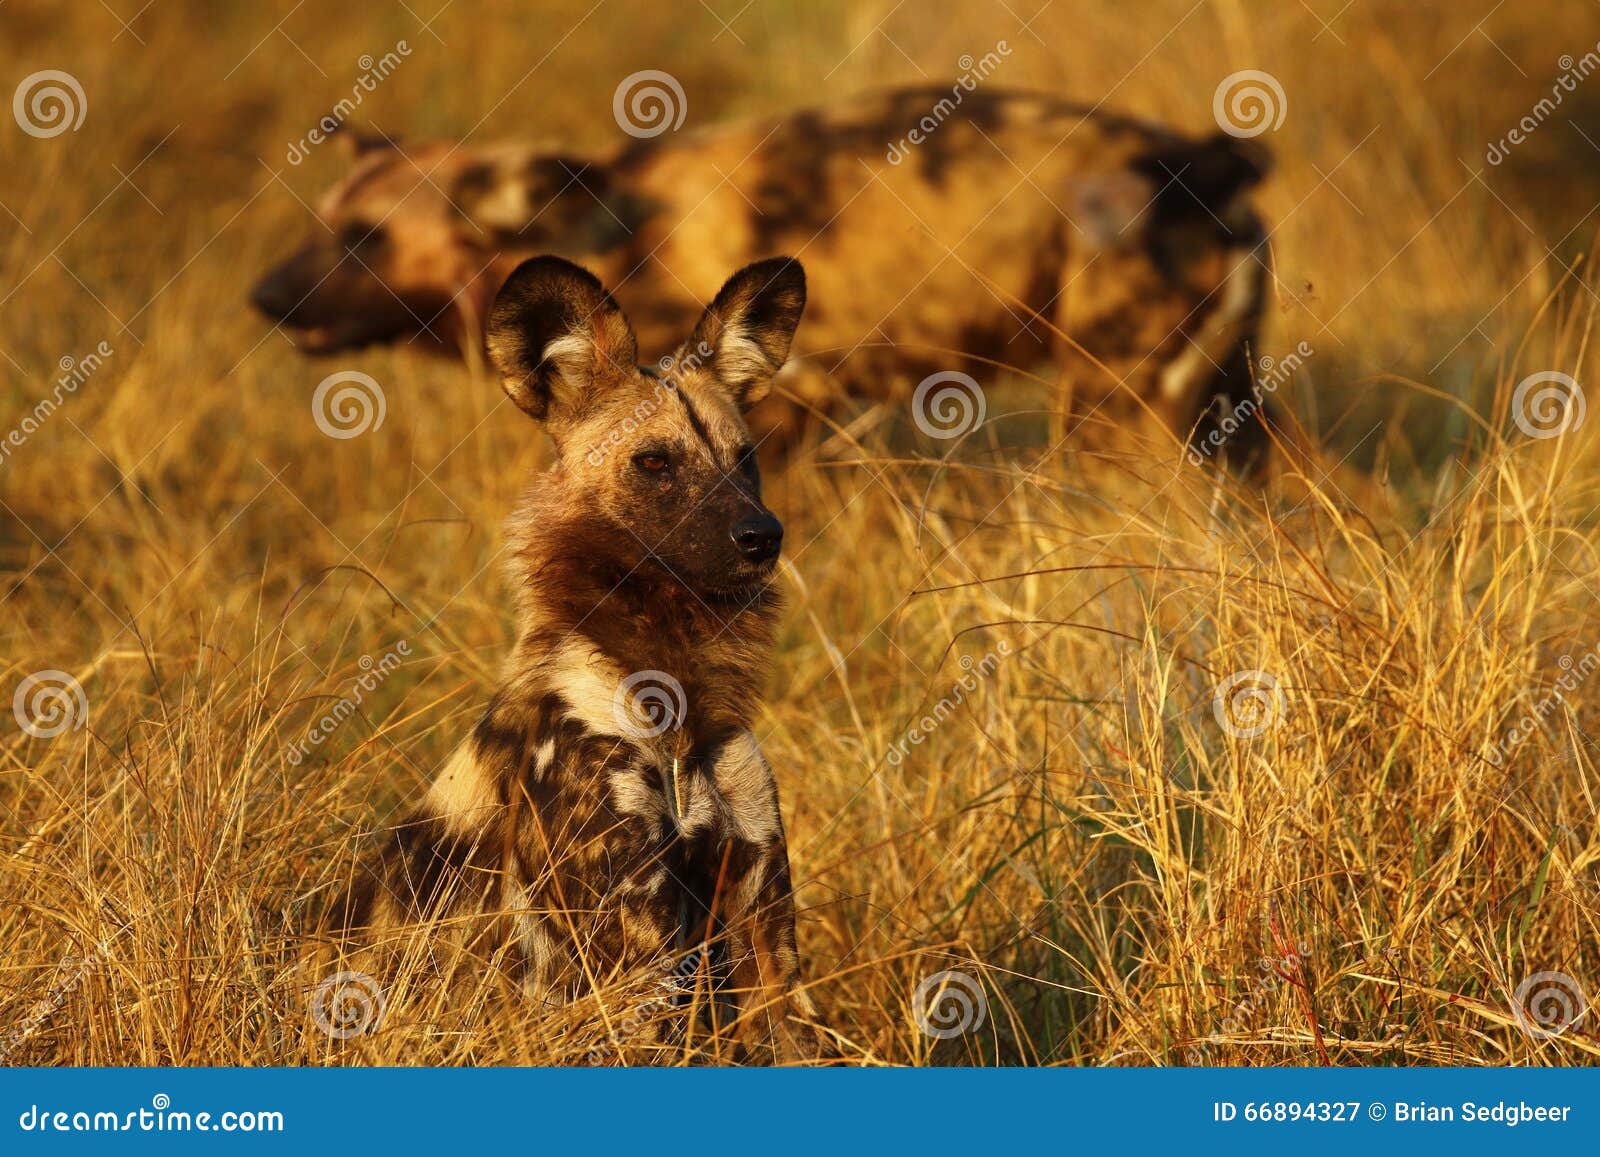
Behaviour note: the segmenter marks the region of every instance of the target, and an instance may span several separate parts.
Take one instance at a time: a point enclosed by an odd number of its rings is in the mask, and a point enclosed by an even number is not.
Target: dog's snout
[[[272,320],[283,320],[293,311],[295,302],[280,278],[269,274],[258,281],[250,292],[250,302],[255,309]]]
[[[780,551],[783,537],[783,527],[775,516],[766,512],[741,520],[732,527],[732,537],[740,553],[750,562],[763,563],[774,559]]]

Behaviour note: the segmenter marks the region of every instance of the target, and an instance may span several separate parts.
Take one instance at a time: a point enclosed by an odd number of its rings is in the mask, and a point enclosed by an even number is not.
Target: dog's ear
[[[581,267],[558,257],[540,256],[520,264],[497,294],[486,323],[486,341],[489,357],[502,376],[503,388],[516,404],[535,419],[557,422],[575,417],[603,380],[636,371],[636,336],[619,307],[594,276]]]
[[[702,357],[741,408],[748,408],[768,393],[774,376],[786,360],[807,299],[804,270],[795,259],[779,257],[748,265],[731,276],[704,312],[683,351],[683,357]]]
[[[354,161],[381,150],[400,148],[399,138],[389,136],[377,130],[370,130],[342,123],[331,133],[337,145],[347,160]]]

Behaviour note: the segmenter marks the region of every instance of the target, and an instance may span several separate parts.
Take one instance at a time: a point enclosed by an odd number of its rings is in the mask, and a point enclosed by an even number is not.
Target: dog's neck
[[[571,699],[566,687],[576,668],[598,672],[603,685],[645,673],[664,673],[682,687],[685,702],[684,740],[694,746],[718,742],[729,733],[751,727],[762,695],[780,606],[779,592],[771,585],[732,598],[692,589],[657,561],[617,556],[595,541],[591,522],[562,511],[537,488],[511,523],[513,550],[511,575],[520,603],[519,638],[506,670],[505,689],[534,697],[554,692]]]

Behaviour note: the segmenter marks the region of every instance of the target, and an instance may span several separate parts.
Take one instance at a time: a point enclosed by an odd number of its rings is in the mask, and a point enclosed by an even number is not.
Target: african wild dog
[[[1239,402],[1250,390],[1247,346],[1255,341],[1270,278],[1265,232],[1247,196],[1269,165],[1259,145],[1221,134],[1204,140],[1039,93],[982,89],[953,100],[949,88],[893,90],[832,108],[625,143],[592,155],[515,145],[365,141],[353,170],[323,197],[313,240],[259,280],[253,301],[315,353],[415,338],[454,348],[470,346],[499,285],[521,260],[539,251],[560,254],[596,270],[637,324],[646,362],[678,340],[725,270],[776,252],[803,252],[812,283],[807,328],[772,398],[749,416],[756,437],[792,435],[812,412],[837,415],[843,398],[902,402],[930,371],[962,370],[982,377],[995,362],[1027,369],[1053,358],[1076,406],[1122,416],[1147,403],[1180,432],[1210,421],[1217,398]],[[907,133],[932,116],[938,128],[913,146]]]
[[[818,1055],[815,1010],[800,981],[786,841],[773,776],[752,730],[779,605],[773,581],[784,529],[766,508],[743,411],[765,393],[787,354],[807,296],[802,268],[785,258],[740,269],[719,291],[666,371],[638,367],[634,329],[595,276],[560,258],[544,256],[519,266],[498,295],[487,320],[487,349],[513,402],[547,427],[558,459],[533,485],[509,525],[520,622],[516,643],[488,709],[411,817],[396,829],[332,912],[325,933],[357,951],[402,927],[429,922],[478,961],[498,958],[537,999],[560,1003],[602,982],[653,972],[676,954],[710,941],[738,1009],[738,1039],[789,1061]]]

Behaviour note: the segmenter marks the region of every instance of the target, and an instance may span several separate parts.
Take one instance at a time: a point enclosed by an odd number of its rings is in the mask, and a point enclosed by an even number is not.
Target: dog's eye
[[[351,223],[344,226],[339,232],[339,242],[346,250],[371,249],[381,244],[384,238],[383,227],[356,223]]]
[[[740,448],[737,454],[736,463],[738,469],[746,475],[750,475],[754,473],[757,467],[756,452],[754,446],[746,445]]]
[[[670,459],[666,454],[657,452],[645,452],[637,455],[633,458],[634,464],[642,471],[652,474],[660,474],[667,470],[670,465]]]

